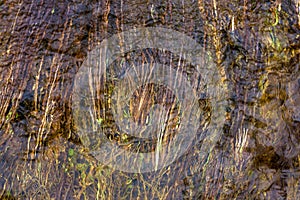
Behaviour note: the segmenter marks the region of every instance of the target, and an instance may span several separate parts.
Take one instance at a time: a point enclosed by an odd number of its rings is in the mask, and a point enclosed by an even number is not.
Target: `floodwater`
[[[0,199],[300,199],[300,7],[298,0],[259,1],[191,0],[180,1],[124,0],[79,1],[1,0],[0,6]],[[115,158],[115,154],[108,151],[100,155],[94,153],[99,135],[83,135],[79,129],[93,126],[91,116],[99,117],[95,121],[110,142],[132,152],[155,152],[155,161],[161,159],[158,148],[168,144],[178,135],[177,128],[186,125],[183,116],[187,113],[180,101],[184,99],[170,88],[152,83],[136,87],[127,103],[118,102],[128,93],[121,85],[133,85],[135,81],[122,73],[141,68],[131,67],[156,62],[168,66],[183,75],[195,91],[198,108],[189,110],[188,115],[193,117],[198,109],[201,116],[186,126],[197,130],[191,132],[195,137],[183,153],[167,166],[156,167],[154,171],[140,172],[132,170],[123,170],[122,166],[109,166],[101,162],[101,158]],[[164,28],[180,32],[197,42],[214,68],[214,78],[202,86],[206,76],[191,63],[186,62],[184,56],[176,55],[168,49],[144,48],[128,52],[115,60],[107,70],[107,77],[96,83],[95,98],[91,100],[87,90],[80,90],[78,75],[86,64],[90,54],[102,41],[123,32],[139,28]],[[162,127],[160,116],[169,116],[168,133],[162,142],[154,133],[146,140],[141,140],[138,135],[132,136],[125,131],[135,128],[121,129],[116,125],[131,117],[133,123],[145,125],[154,118],[155,128],[149,129],[151,134]],[[122,112],[122,105],[128,110],[119,118],[114,118],[116,112]],[[92,103],[94,115],[90,115],[84,108]],[[120,39],[116,46],[122,46],[125,41]],[[174,77],[175,84],[181,77]],[[76,101],[81,94],[84,99]],[[183,147],[178,142],[177,150]],[[162,70],[166,74],[169,78],[168,70]],[[165,113],[163,106],[170,112]]]

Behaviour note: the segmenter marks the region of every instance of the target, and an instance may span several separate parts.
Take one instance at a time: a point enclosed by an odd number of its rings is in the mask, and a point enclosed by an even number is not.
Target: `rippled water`
[[[300,36],[300,25],[299,2],[290,0],[282,1],[219,1],[215,0],[183,1],[112,1],[108,0],[94,1],[21,1],[0,1],[0,187],[0,197],[10,199],[300,199],[300,74],[299,70]],[[79,130],[96,122],[111,142],[133,152],[153,152],[158,161],[157,147],[168,143],[177,135],[176,128],[185,112],[181,108],[180,99],[172,89],[153,84],[141,86],[134,91],[127,104],[114,103],[128,93],[119,89],[125,81],[131,86],[134,81],[125,75],[136,66],[155,62],[163,64],[181,73],[193,88],[201,114],[198,121],[190,124],[197,126],[195,138],[184,153],[170,165],[145,173],[131,172],[104,165],[98,155],[91,153],[97,145],[97,135],[87,144]],[[188,36],[198,43],[206,54],[208,61],[214,64],[214,75],[209,84],[203,86],[205,74],[191,63],[186,61],[184,55],[177,55],[167,49],[143,48],[120,55],[107,71],[107,78],[98,82],[93,115],[88,112],[74,109],[74,97],[79,93],[76,89],[76,76],[86,64],[90,54],[100,43],[112,36],[120,36],[118,47],[124,44],[119,33],[138,28],[158,28],[172,29]],[[168,137],[161,144],[155,135],[149,140],[142,140],[118,129],[114,115],[122,104],[127,110],[121,118],[131,118],[136,123],[147,124],[151,117],[172,116]],[[225,119],[217,138],[207,127],[219,127],[218,119]],[[171,114],[164,114],[159,104],[171,109]],[[79,105],[90,105],[88,101],[81,101]],[[117,157],[112,152],[102,156]],[[85,98],[91,97],[83,91]],[[92,121],[91,116],[99,117]],[[216,106],[215,102],[223,102]],[[219,92],[220,87],[224,93]]]

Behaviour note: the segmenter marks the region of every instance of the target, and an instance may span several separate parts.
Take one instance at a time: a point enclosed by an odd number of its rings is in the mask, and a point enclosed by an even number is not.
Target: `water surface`
[[[0,106],[0,194],[1,198],[32,199],[300,199],[300,147],[300,75],[299,68],[300,26],[299,3],[290,0],[282,1],[197,1],[116,1],[112,0],[90,1],[16,1],[0,1]],[[205,144],[205,124],[212,122],[211,112],[215,109],[207,95],[207,91],[199,89],[199,106],[203,112],[201,120],[194,123],[200,126],[196,134],[200,139],[193,143],[185,154],[169,166],[150,173],[126,173],[101,164],[91,155],[78,134],[72,107],[72,96],[75,76],[91,50],[105,39],[127,30],[143,27],[162,27],[172,29],[183,33],[197,41],[210,56],[215,65],[220,81],[219,85],[226,88],[226,120],[222,128],[222,133],[213,149],[202,156],[201,147]],[[202,75],[194,74],[196,68],[171,52],[148,48],[139,51],[131,52],[116,60],[113,66],[124,66],[124,70],[135,64],[155,62],[174,65],[174,69],[181,70],[194,86]],[[103,95],[95,107],[103,119],[101,126],[111,131],[105,135],[116,143],[127,143],[135,140],[118,133],[111,111],[99,112],[110,106],[110,95],[117,84],[111,80],[100,86],[99,95]],[[150,85],[135,91],[135,97],[129,103],[129,110],[136,110],[135,105],[141,101],[143,89],[152,97],[142,102],[146,111],[150,111],[151,104],[161,104],[164,95],[168,97],[169,104],[176,104],[176,99],[170,91]],[[156,145],[143,141],[143,146],[131,146],[135,150],[151,151]],[[146,123],[143,113],[128,113],[135,122]],[[122,79],[120,68],[112,68],[110,73],[118,73]],[[180,113],[180,105],[173,107],[173,113]]]

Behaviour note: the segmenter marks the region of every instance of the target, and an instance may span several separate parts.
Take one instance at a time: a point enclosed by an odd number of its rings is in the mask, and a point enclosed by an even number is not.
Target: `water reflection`
[[[0,138],[0,196],[5,197],[26,195],[33,197],[43,192],[45,198],[66,199],[94,199],[98,198],[115,199],[124,198],[129,199],[142,198],[155,199],[194,198],[207,199],[211,198],[224,199],[240,198],[259,199],[299,199],[299,167],[300,100],[299,49],[300,45],[299,28],[299,5],[293,1],[260,1],[256,2],[238,1],[115,1],[0,1]],[[192,37],[210,52],[211,58],[216,64],[223,83],[228,89],[229,102],[223,134],[215,149],[203,160],[199,160],[201,142],[193,145],[185,155],[168,167],[154,173],[136,174],[124,173],[99,164],[80,143],[80,139],[75,133],[72,119],[71,100],[73,79],[89,51],[104,39],[117,33],[137,27],[151,27],[162,26],[182,32]],[[199,104],[209,111],[209,100],[204,98],[199,100]],[[163,61],[158,55],[146,51],[143,56]],[[193,81],[192,73],[188,73],[191,68],[186,66],[185,70]],[[210,118],[205,116],[204,121]]]

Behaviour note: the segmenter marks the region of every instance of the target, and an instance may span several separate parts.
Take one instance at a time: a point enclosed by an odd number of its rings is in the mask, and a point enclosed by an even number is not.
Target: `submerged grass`
[[[84,3],[52,3],[33,1],[33,4],[22,1],[18,3],[14,1],[0,3],[0,19],[8,19],[0,25],[0,106],[0,198],[8,199],[179,199],[300,199],[300,191],[299,120],[296,115],[299,110],[299,52],[299,4],[291,1],[275,1],[263,2],[202,0],[197,2],[185,1],[179,4],[165,2],[160,5],[123,1],[119,2],[111,1]],[[201,142],[193,144],[186,154],[169,166],[150,173],[125,173],[103,165],[90,155],[88,150],[82,145],[72,118],[71,101],[73,79],[88,50],[92,48],[105,37],[136,26],[166,26],[184,32],[200,42],[209,53],[216,64],[221,80],[220,84],[227,88],[229,103],[222,138],[202,161]],[[124,148],[129,148],[147,151],[156,145],[150,144],[133,146],[131,142],[135,140],[115,127],[112,113],[108,111],[114,105],[110,98],[116,81],[112,79],[105,83],[96,82],[97,88],[91,87],[95,98],[93,114],[81,115],[82,122],[87,126],[90,118],[95,127],[105,128],[110,131],[106,137],[117,143],[123,144]],[[182,69],[193,83],[193,68],[170,53],[147,49],[140,52],[131,52],[114,64],[126,67],[146,62],[158,61],[176,64],[182,63]],[[124,112],[124,118],[134,117],[138,120],[147,122],[147,112],[134,113],[135,105],[133,99]],[[204,127],[209,123],[209,100],[200,99],[199,103],[207,113],[199,124]],[[137,100],[149,112],[155,96],[147,94]],[[159,146],[171,138],[155,138]],[[173,104],[173,113],[180,113],[180,108]],[[178,125],[179,118],[174,117],[173,126]],[[159,150],[154,162],[161,158]]]

